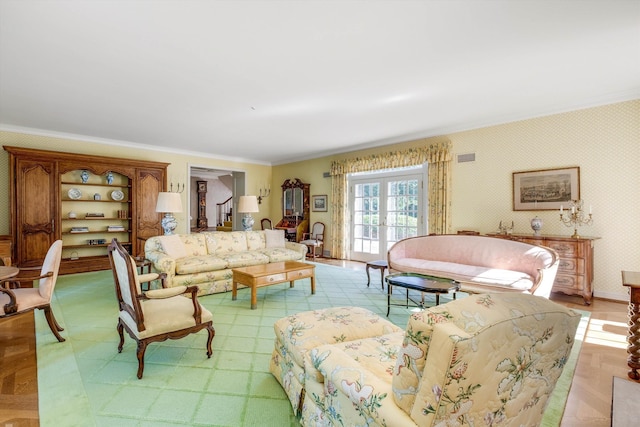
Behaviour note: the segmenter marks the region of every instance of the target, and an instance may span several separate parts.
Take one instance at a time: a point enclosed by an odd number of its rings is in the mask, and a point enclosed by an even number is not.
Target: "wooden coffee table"
[[[257,309],[257,288],[281,283],[289,281],[292,289],[294,286],[294,281],[299,279],[310,278],[311,282],[311,294],[315,294],[315,265],[293,261],[284,261],[286,262],[273,263],[232,269],[233,274],[232,295],[232,300],[237,300],[237,284],[245,285],[251,289],[251,309]]]

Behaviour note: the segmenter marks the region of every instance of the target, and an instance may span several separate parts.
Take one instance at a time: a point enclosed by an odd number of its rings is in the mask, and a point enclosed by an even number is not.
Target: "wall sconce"
[[[258,204],[261,204],[263,198],[265,198],[269,197],[270,193],[270,185],[269,187],[261,188],[259,190],[259,194],[257,197]]]
[[[238,207],[238,212],[243,214],[242,220],[242,224],[244,231],[251,231],[254,223],[254,219],[252,218],[251,213],[259,212],[258,201],[256,196],[240,196]]]
[[[169,192],[182,193],[185,189],[185,184],[183,183],[182,185],[178,183],[176,185],[176,190],[173,189],[174,185],[172,181],[170,184],[169,191]]]
[[[165,235],[172,235],[177,226],[177,222],[173,214],[174,213],[182,212],[181,194],[174,192],[159,192],[156,207],[156,212],[165,213],[165,216],[162,218],[161,223]]]

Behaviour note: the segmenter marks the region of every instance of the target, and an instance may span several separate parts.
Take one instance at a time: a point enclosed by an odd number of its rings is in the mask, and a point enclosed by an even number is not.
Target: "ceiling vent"
[[[475,153],[468,153],[466,154],[459,154],[457,157],[457,162],[459,163],[470,162],[474,162],[475,160]]]

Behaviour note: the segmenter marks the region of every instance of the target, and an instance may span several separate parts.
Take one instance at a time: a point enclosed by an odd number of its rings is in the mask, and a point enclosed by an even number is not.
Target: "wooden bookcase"
[[[166,190],[166,163],[78,154],[4,146],[10,157],[10,196],[12,249],[13,263],[19,267],[27,267],[41,264],[48,249],[55,240],[63,239],[63,250],[60,274],[102,270],[110,268],[105,248],[114,237],[123,243],[132,256],[143,256],[144,243],[150,237],[162,234],[161,215],[154,211],[158,193]],[[83,179],[83,170],[88,177]],[[106,179],[109,174],[113,179]]]

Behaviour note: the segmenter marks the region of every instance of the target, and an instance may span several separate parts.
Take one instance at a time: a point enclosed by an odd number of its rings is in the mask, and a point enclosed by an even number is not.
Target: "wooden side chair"
[[[271,220],[268,218],[264,218],[260,220],[261,225],[261,229],[264,230],[271,230],[273,229]]]
[[[321,222],[315,222],[313,225],[310,233],[304,233],[303,237],[300,243],[305,245],[309,248],[309,252],[312,256],[315,261],[316,258],[316,249],[320,248],[320,256],[322,256],[323,250],[324,240],[325,224]]]
[[[23,313],[37,309],[43,310],[48,324],[52,332],[60,343],[66,340],[58,333],[64,330],[57,322],[50,305],[58,275],[62,250],[62,240],[57,240],[52,244],[47,253],[41,267],[21,268],[21,273],[26,273],[21,276],[7,279],[0,283],[0,317],[6,317]],[[38,279],[38,287],[21,287],[22,282],[33,282]],[[35,275],[32,271],[36,271]]]
[[[153,342],[160,342],[169,339],[179,339],[203,329],[207,329],[208,337],[206,346],[208,358],[212,353],[212,340],[215,334],[212,322],[212,314],[198,302],[197,296],[198,286],[164,288],[165,273],[138,274],[135,261],[115,238],[108,247],[108,253],[114,278],[117,299],[119,306],[119,316],[117,328],[120,338],[118,352],[122,351],[124,340],[123,330],[126,330],[130,337],[137,342],[138,378],[142,379],[144,367],[144,357],[147,346]],[[160,279],[162,283],[162,288],[142,292],[140,284]],[[186,298],[184,294],[191,298]]]

